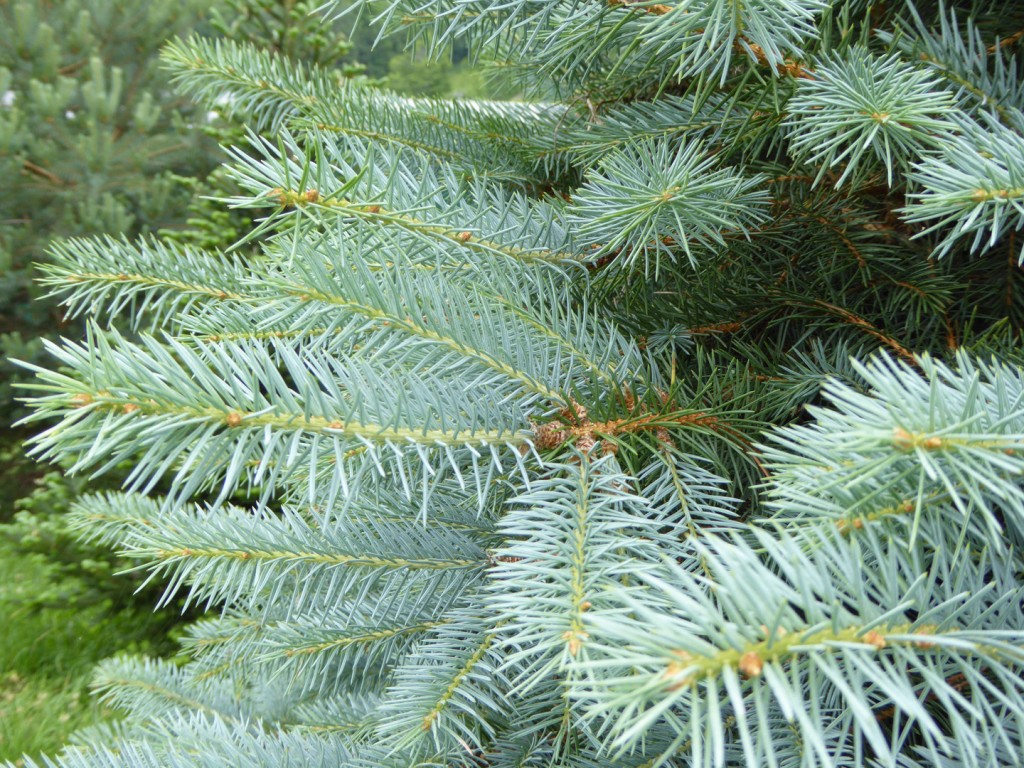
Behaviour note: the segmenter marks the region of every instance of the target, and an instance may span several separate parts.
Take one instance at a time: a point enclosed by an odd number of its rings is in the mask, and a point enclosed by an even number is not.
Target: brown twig
[[[692,334],[725,333],[735,333],[742,329],[742,322],[724,322],[710,325],[693,327],[688,330]]]
[[[813,216],[814,220],[820,223],[835,234],[839,238],[856,261],[861,269],[866,268],[867,264],[862,254],[855,244],[846,233],[846,232],[825,216]]]
[[[75,73],[88,63],[88,59],[82,59],[62,67],[57,70],[58,74],[65,76],[68,76]]]
[[[988,54],[993,54],[999,49],[1007,47],[1016,43],[1024,36],[1024,29],[1018,31],[1006,38],[1000,39],[997,43],[990,46],[986,49]]]
[[[914,366],[919,367],[914,354],[894,338],[888,335],[867,320],[846,309],[821,300],[813,300],[812,305],[820,307],[841,318],[852,325],[861,328],[887,345],[901,357]]]
[[[671,443],[667,428],[681,426],[703,427],[732,437],[745,444],[750,444],[741,433],[712,414],[701,411],[671,415],[646,412],[642,405],[638,415],[601,422],[591,421],[585,407],[573,400],[560,414],[561,418],[534,426],[535,444],[540,449],[551,449],[570,441],[585,453],[594,448],[600,438],[609,438],[646,431],[653,431],[662,443]],[[615,452],[614,443],[607,443],[605,449]]]
[[[58,176],[50,171],[36,164],[29,160],[23,161],[23,171],[43,178],[55,185],[60,186],[67,186],[66,182]]]

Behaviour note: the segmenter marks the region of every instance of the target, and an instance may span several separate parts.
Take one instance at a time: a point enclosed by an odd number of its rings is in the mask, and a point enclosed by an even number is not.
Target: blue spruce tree
[[[212,610],[184,636],[189,664],[121,658],[99,668],[96,688],[127,715],[115,729],[85,735],[52,764],[64,766],[751,766],[1019,766],[1024,728],[1024,373],[1020,348],[1024,158],[1023,11],[1017,3],[875,3],[859,0],[688,0],[667,4],[621,0],[367,2],[363,14],[435,56],[460,43],[516,83],[527,100],[495,102],[413,99],[348,83],[239,42],[184,41],[166,48],[163,58],[187,93],[234,110],[252,132],[229,166],[244,192],[225,202],[259,217],[244,242],[260,246],[256,259],[158,242],[75,239],[55,249],[47,282],[90,327],[87,339],[52,345],[53,368],[37,368],[35,452],[94,474],[131,459],[127,491],[84,499],[75,515],[83,535],[121,548],[175,593]]]

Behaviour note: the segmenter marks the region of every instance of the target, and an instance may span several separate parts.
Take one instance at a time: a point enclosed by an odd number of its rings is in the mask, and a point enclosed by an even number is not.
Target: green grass
[[[106,715],[86,696],[91,664],[105,655],[106,643],[96,636],[96,626],[102,623],[96,611],[77,611],[72,608],[39,608],[32,605],[33,593],[52,580],[52,571],[36,559],[17,552],[0,542],[0,703],[0,759],[17,759],[24,753],[36,754],[57,749],[75,729],[95,722]]]
[[[24,553],[0,538],[0,761],[13,760],[18,766],[21,756],[56,752],[76,729],[111,719],[115,715],[87,693],[93,664],[120,651],[162,650],[166,643],[166,618],[133,610],[115,611],[108,603],[82,606],[52,598],[41,607],[36,599],[40,593],[54,594],[61,584],[54,565],[39,557]]]
[[[89,697],[86,689],[87,675],[60,679],[46,676],[24,676],[14,671],[0,678],[0,759],[12,760],[15,765],[24,765],[22,755],[36,756],[57,751],[73,731],[111,718],[114,714]]]

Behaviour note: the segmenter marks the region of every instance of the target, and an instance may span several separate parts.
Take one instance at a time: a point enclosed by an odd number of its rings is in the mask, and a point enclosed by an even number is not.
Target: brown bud
[[[565,430],[564,424],[558,421],[554,421],[542,425],[536,426],[534,430],[535,437],[534,441],[537,448],[542,450],[546,450],[554,448],[565,442],[568,436]]]
[[[71,399],[72,404],[76,407],[84,407],[94,402],[92,395],[85,393],[81,393],[73,396]]]
[[[567,641],[569,651],[572,656],[576,656],[584,643],[589,637],[588,633],[580,630],[567,630],[561,637]]]
[[[240,426],[242,422],[242,415],[236,412],[231,412],[226,416],[225,420],[226,424],[230,427],[236,427]]]
[[[625,385],[623,390],[624,402],[627,410],[632,411],[635,407],[636,403],[634,394],[629,386]]]
[[[674,661],[669,663],[663,675],[666,681],[671,681],[667,688],[668,691],[676,691],[689,686],[693,684],[694,680],[692,675],[682,676],[682,670],[687,666]]]
[[[908,450],[914,447],[914,440],[910,433],[900,427],[896,427],[893,431],[893,443],[896,448],[903,450]]]
[[[456,235],[456,239],[460,242],[465,243],[471,239],[472,235],[469,231],[464,231]]]
[[[924,441],[924,447],[930,450],[940,449],[943,445],[943,442],[941,438],[937,436],[933,436],[928,438]]]
[[[438,711],[431,711],[423,720],[421,726],[421,730],[425,732],[431,730],[434,721],[438,715]]]
[[[915,634],[919,634],[930,635],[936,631],[937,627],[934,625],[926,625],[919,628],[915,632]],[[931,648],[937,645],[933,641],[926,639],[921,639],[916,641],[915,640],[915,645],[920,648],[925,649]]]
[[[756,677],[761,674],[763,667],[763,661],[759,655],[753,651],[748,651],[741,656],[738,665],[738,669],[748,678]]]
[[[303,193],[302,198],[303,201],[309,203],[315,203],[319,201],[320,195],[318,191],[314,189],[310,189]]]
[[[588,419],[588,409],[577,401],[571,400],[569,405],[561,411],[561,415],[565,418],[580,423],[585,423]]]
[[[862,640],[865,643],[871,645],[880,650],[886,646],[886,642],[884,637],[876,631],[872,630],[863,635]]]
[[[140,410],[140,406],[132,403],[128,403],[123,405],[122,409],[124,413],[129,414]]]

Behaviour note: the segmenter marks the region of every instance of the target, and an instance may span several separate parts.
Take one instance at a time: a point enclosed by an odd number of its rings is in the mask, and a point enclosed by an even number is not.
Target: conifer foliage
[[[244,192],[226,203],[258,214],[256,259],[145,240],[73,240],[57,249],[46,282],[91,323],[87,339],[52,345],[54,367],[36,370],[36,454],[93,473],[133,460],[126,492],[86,498],[75,513],[82,535],[120,547],[175,593],[213,609],[184,636],[190,664],[118,658],[97,671],[97,690],[128,714],[114,729],[84,735],[54,766],[900,766],[1019,766],[1024,752],[1024,374],[1020,347],[1024,205],[1024,21],[1018,3],[871,3],[864,0],[683,0],[667,4],[621,0],[397,0],[361,10],[439,56],[456,40],[518,81],[529,100],[508,103],[411,99],[349,83],[237,42],[180,41],[163,58],[187,93],[234,110],[253,131],[229,166]]]

